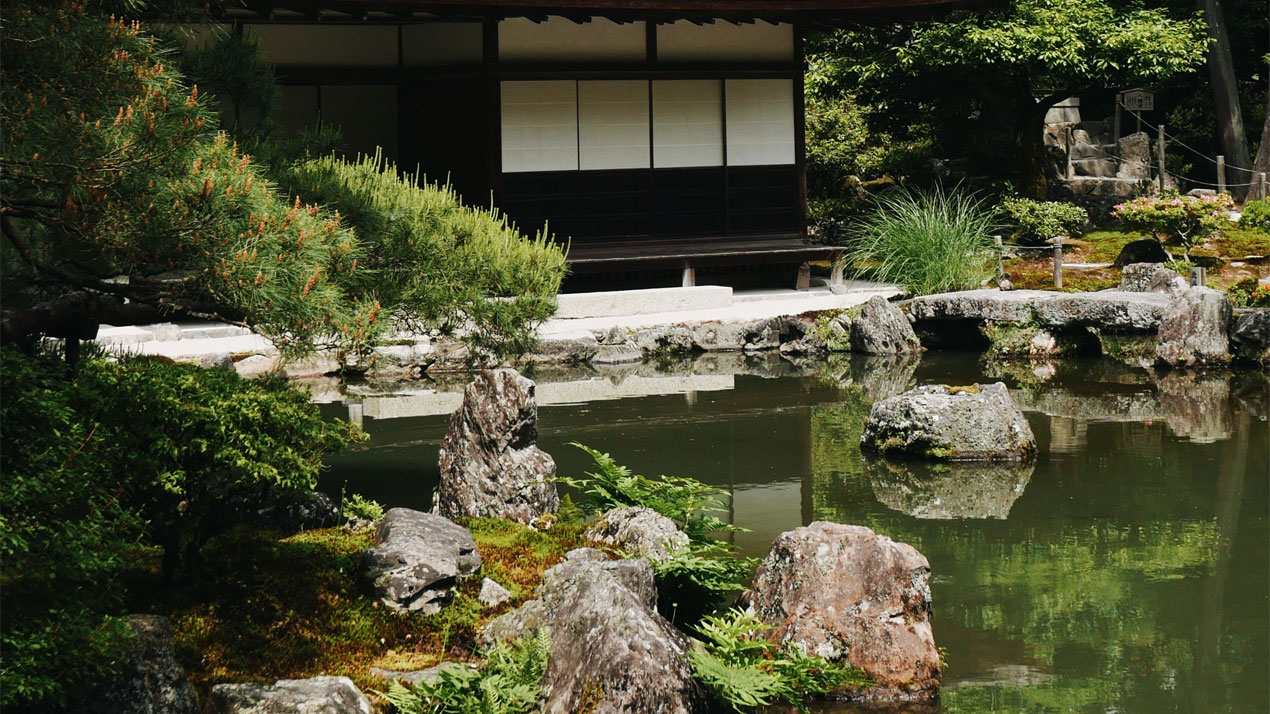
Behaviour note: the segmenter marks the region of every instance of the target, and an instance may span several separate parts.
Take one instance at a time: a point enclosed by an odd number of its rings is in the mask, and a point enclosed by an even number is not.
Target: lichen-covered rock
[[[1014,503],[1022,494],[1035,468],[1035,463],[946,463],[929,464],[914,462],[901,463],[876,459],[865,459],[865,470],[877,501],[892,509],[920,519],[1006,519]]]
[[[661,561],[686,548],[689,540],[687,535],[671,520],[649,508],[639,507],[628,507],[611,510],[601,515],[588,529],[587,536],[594,542],[612,547],[656,561]]]
[[[481,372],[465,389],[462,406],[453,415],[440,449],[440,481],[435,495],[436,509],[440,514],[451,518],[468,516],[502,518],[526,524],[542,514],[556,511],[559,501],[556,485],[550,480],[557,471],[552,457],[537,447],[537,409],[534,397],[535,384],[510,368]]]
[[[638,363],[643,360],[643,352],[630,342],[608,343],[599,345],[595,354],[590,360],[592,364],[602,366]]]
[[[418,611],[427,614],[436,613],[453,599],[453,589],[459,579],[470,576],[479,571],[482,562],[470,531],[440,516],[402,508],[389,510],[376,529],[376,546],[362,552],[363,576],[384,605],[396,612]]]
[[[781,355],[794,357],[819,355],[827,351],[826,343],[819,333],[817,327],[817,322],[814,318],[798,316],[780,318],[779,323],[779,351]]]
[[[372,714],[371,706],[360,690],[346,677],[319,676],[308,679],[280,680],[271,685],[249,683],[219,684],[212,687],[210,695],[210,707],[213,714]]]
[[[1050,293],[1051,298],[1037,301],[1035,305],[1036,322],[1046,326],[1062,328],[1067,327],[1090,327],[1129,331],[1152,331],[1157,329],[1169,300],[1169,295],[1154,293],[1140,293],[1108,290],[1089,293]]]
[[[1036,440],[1023,414],[1011,399],[1005,384],[999,383],[950,388],[943,385],[926,385],[875,403],[872,407],[861,437],[861,449],[886,455],[957,461],[1015,461],[1034,457],[1036,450]]]
[[[1135,263],[1124,266],[1120,286],[1120,291],[1133,292],[1157,292],[1173,294],[1185,291],[1189,286],[1186,280],[1175,271],[1160,263]]]
[[[563,562],[546,572],[537,598],[490,622],[484,633],[486,641],[522,637],[544,629],[552,640],[543,685],[543,711],[552,714],[568,714],[586,703],[594,713],[657,712],[667,714],[686,714],[705,711],[705,698],[686,657],[692,642],[654,611],[656,592],[649,563],[643,559],[611,561],[594,548],[572,551]]]
[[[157,615],[129,615],[125,622],[136,635],[121,671],[96,687],[77,705],[70,708],[76,714],[195,714],[199,711],[196,694],[176,656],[173,630],[168,618]]]
[[[1230,336],[1230,350],[1237,359],[1270,366],[1270,310],[1250,310],[1242,313],[1235,319]]]
[[[854,351],[866,354],[900,354],[922,352],[922,346],[907,317],[901,309],[881,296],[875,296],[864,305],[859,315],[852,320],[850,331],[851,344]]]
[[[588,335],[580,337],[552,338],[539,339],[528,356],[529,362],[549,364],[578,364],[590,361],[597,355],[600,349],[600,345],[594,337]]]
[[[833,692],[836,697],[869,701],[929,700],[937,695],[941,673],[940,659],[931,628],[930,566],[926,558],[909,545],[897,543],[866,528],[820,521],[779,535],[755,575],[751,589],[742,596],[742,606],[759,619],[775,628],[770,635],[775,641],[860,669],[876,684],[871,688]]]
[[[691,352],[694,346],[693,330],[680,326],[671,327],[655,327],[638,330],[631,337],[631,343],[646,354],[652,355],[685,354]]]
[[[511,592],[493,580],[487,577],[483,580],[481,589],[478,595],[478,600],[485,608],[497,608],[512,598]]]
[[[1232,316],[1232,309],[1227,293],[1207,288],[1197,287],[1188,290],[1171,299],[1159,326],[1159,339],[1156,350],[1156,364],[1167,367],[1198,367],[1226,364],[1229,360],[1229,328]]]

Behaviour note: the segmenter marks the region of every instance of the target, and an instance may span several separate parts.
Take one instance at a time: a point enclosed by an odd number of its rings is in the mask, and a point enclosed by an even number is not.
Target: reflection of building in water
[[[865,458],[864,465],[875,495],[879,502],[894,510],[922,519],[1006,519],[1013,504],[1022,495],[1036,464],[992,463],[938,463],[904,462]]]
[[[1048,451],[1052,453],[1078,453],[1084,450],[1087,440],[1088,422],[1084,420],[1060,416],[1054,416],[1049,419],[1049,436],[1050,440]]]

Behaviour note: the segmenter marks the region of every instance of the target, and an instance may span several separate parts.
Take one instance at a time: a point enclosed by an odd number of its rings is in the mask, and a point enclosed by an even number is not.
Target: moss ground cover
[[[498,519],[473,519],[465,523],[472,531],[484,563],[482,572],[512,591],[513,600],[497,610],[484,610],[476,599],[483,577],[472,577],[460,584],[453,603],[436,615],[395,614],[382,607],[365,591],[359,580],[359,552],[373,544],[372,531],[337,528],[310,531],[289,537],[274,532],[239,528],[209,543],[205,577],[192,582],[169,584],[162,579],[157,551],[143,551],[130,574],[130,610],[168,615],[174,625],[178,655],[202,696],[215,683],[230,681],[260,681],[328,675],[346,675],[365,691],[383,688],[384,683],[369,676],[370,666],[408,670],[475,656],[480,628],[494,616],[532,596],[544,570],[558,562],[568,550],[585,545],[580,524],[561,523],[543,532]]]

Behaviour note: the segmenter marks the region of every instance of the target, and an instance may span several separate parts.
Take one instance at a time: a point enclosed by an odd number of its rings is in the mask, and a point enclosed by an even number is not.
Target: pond
[[[679,365],[580,375],[539,373],[540,446],[555,456],[563,474],[579,474],[589,463],[569,442],[577,441],[607,452],[639,473],[692,476],[731,494],[727,519],[750,530],[733,537],[744,553],[761,556],[778,533],[819,519],[861,525],[918,548],[931,562],[935,637],[947,660],[941,703],[930,712],[1268,712],[1270,705],[1270,395],[1265,374],[1246,372],[1159,376],[1109,360],[983,365],[974,355],[932,354],[917,360],[854,357],[802,365],[734,356]],[[1033,468],[941,469],[865,461],[857,444],[870,402],[922,383],[960,384],[1005,380],[1039,438],[1040,456]],[[333,461],[322,486],[332,492],[347,488],[392,505],[428,508],[437,478],[437,447],[459,395],[433,384],[350,387],[322,408],[334,416],[360,416],[371,440]],[[827,704],[816,711],[850,711]]]

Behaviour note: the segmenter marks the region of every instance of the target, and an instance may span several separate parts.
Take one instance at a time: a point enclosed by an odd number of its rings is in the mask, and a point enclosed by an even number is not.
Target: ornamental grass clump
[[[1177,242],[1182,246],[1184,257],[1189,260],[1189,250],[1204,241],[1222,228],[1232,227],[1227,215],[1234,204],[1229,194],[1204,195],[1199,197],[1177,195],[1174,191],[1158,197],[1143,196],[1115,206],[1112,215],[1130,227],[1153,233],[1158,237]]]
[[[995,211],[974,195],[937,186],[926,190],[905,190],[883,195],[876,200],[873,210],[853,225],[849,231],[847,244],[849,256],[858,264],[870,268],[876,280],[899,284],[915,295],[976,288],[992,277],[992,234],[997,228]]]

